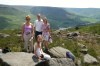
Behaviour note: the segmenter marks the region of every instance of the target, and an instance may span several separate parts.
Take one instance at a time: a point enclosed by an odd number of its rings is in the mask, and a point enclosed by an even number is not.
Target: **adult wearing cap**
[[[38,14],[37,17],[37,19],[34,24],[35,30],[35,38],[37,41],[37,36],[41,34],[42,36],[42,29],[43,21],[40,16],[40,14]]]
[[[29,15],[27,15],[25,19],[26,19],[26,21],[22,26],[22,38],[24,41],[24,50],[28,52],[32,52],[33,50],[33,40],[32,40],[34,36],[34,27],[32,23],[30,22],[30,18],[31,19]],[[28,46],[29,46],[29,47],[28,48]]]

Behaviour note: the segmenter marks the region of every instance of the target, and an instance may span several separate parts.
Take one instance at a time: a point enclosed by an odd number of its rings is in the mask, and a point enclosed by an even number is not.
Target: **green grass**
[[[81,18],[81,20],[87,22],[96,23],[98,20],[94,18]]]
[[[49,44],[49,48],[56,47],[56,46],[60,46],[65,48],[71,51],[77,58],[81,58],[82,59],[81,55],[80,57],[81,52],[80,54],[80,49],[77,45],[77,43],[81,43],[87,46],[88,50],[88,53],[93,56],[97,58],[97,56],[100,56],[100,52],[99,54],[100,50],[99,51],[100,47],[98,44],[94,44],[91,42],[90,42],[87,40],[80,41],[74,38],[75,39],[68,39],[67,37],[65,38],[61,38],[55,34],[52,33],[52,37],[53,41],[53,43]],[[15,52],[19,52],[22,51],[23,47],[23,42],[21,41],[21,37],[16,36],[16,34],[20,33],[21,31],[19,29],[9,30],[5,29],[7,30],[0,30],[0,34],[1,33],[9,34],[10,36],[11,37],[3,38],[1,39],[0,37],[0,47],[3,48],[7,46],[11,48],[11,50]],[[78,31],[80,31],[82,34],[87,33],[99,34],[99,30],[100,31],[98,27],[100,26],[98,23],[97,25],[81,27]],[[77,31],[73,28],[68,30],[71,32],[75,31]],[[82,63],[83,66],[94,66],[92,65],[84,64]],[[95,41],[96,39],[99,44],[100,40],[99,38],[95,38]],[[67,32],[67,30],[61,32],[64,33],[66,34]],[[96,26],[97,29],[95,29]],[[51,31],[53,32],[55,30]],[[93,32],[96,31],[95,33]],[[97,66],[99,66],[98,64]]]
[[[85,26],[81,27],[80,27],[79,31],[81,32],[85,32],[95,34],[99,34],[100,36],[100,24],[98,22],[98,24],[87,26],[83,27]]]
[[[8,37],[0,39],[0,47],[5,48],[3,47],[7,47],[6,46],[11,48],[12,51],[21,51],[21,48],[23,48],[23,44],[21,40],[21,37],[15,36],[18,34],[18,30],[2,30],[4,31],[0,31],[0,33],[10,34],[9,35],[11,36],[9,37]]]

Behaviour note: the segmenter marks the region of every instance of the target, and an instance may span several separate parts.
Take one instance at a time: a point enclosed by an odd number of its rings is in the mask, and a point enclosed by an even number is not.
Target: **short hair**
[[[26,19],[31,19],[30,15],[28,15],[27,14]]]
[[[43,37],[42,36],[40,33],[38,36],[37,34],[37,40],[39,37]]]
[[[38,15],[37,13],[37,16],[41,16],[40,12]]]

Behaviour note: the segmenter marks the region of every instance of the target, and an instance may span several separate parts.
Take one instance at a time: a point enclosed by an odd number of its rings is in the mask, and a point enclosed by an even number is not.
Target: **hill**
[[[36,21],[36,14],[39,13],[40,13],[46,16],[47,17],[49,22],[50,22],[51,26],[51,28],[56,29],[58,29],[60,27],[70,27],[68,26],[72,27],[78,25],[84,25],[92,22],[93,23],[97,22],[99,20],[97,20],[93,18],[86,17],[77,15],[78,14],[74,14],[63,9],[63,8],[52,7],[48,7],[32,6],[22,6],[12,5],[14,6],[8,5],[0,5],[0,23],[1,23],[0,25],[0,29],[13,29],[21,27],[21,25],[24,21],[25,23],[25,17],[26,15],[30,15],[32,17],[31,22],[33,23],[35,19]]]
[[[21,25],[24,21],[25,23],[25,16],[29,14],[30,15],[31,15],[28,11],[22,10],[20,9],[23,9],[15,6],[4,5],[0,5],[0,29],[15,29],[21,27]],[[24,8],[24,7],[23,6],[23,8]]]
[[[100,19],[100,8],[65,8],[66,11],[70,12],[81,15],[93,18]]]
[[[82,16],[80,16],[78,15],[67,11],[62,8],[52,7],[33,7],[32,11],[31,9],[32,14],[36,15],[38,13],[44,14],[46,16],[48,16],[46,17],[50,20],[49,21],[54,28],[55,28],[59,27],[57,28],[62,27],[70,27],[78,25],[84,25],[88,23],[92,23],[90,22],[94,23],[98,21],[99,20],[93,19],[95,18],[90,18]],[[56,26],[53,26],[54,25]]]
[[[91,26],[79,27],[81,28],[80,31],[83,31],[89,33],[95,34],[99,34],[100,36],[100,27],[99,29],[100,25],[98,22],[97,24],[89,25]]]

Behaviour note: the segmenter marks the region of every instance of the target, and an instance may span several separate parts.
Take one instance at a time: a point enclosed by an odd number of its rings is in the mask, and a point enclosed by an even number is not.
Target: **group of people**
[[[24,49],[28,52],[34,52],[35,55],[40,59],[42,59],[44,57],[50,58],[50,56],[46,54],[45,55],[42,49],[42,41],[44,46],[45,46],[45,50],[48,50],[48,42],[51,37],[50,28],[50,23],[49,25],[48,21],[46,17],[42,18],[41,19],[41,15],[39,13],[37,16],[37,19],[33,25],[30,21],[31,19],[32,18],[28,15],[25,17],[26,21],[22,26],[22,39],[24,42]],[[34,37],[36,41],[34,45],[33,43],[33,39]]]

